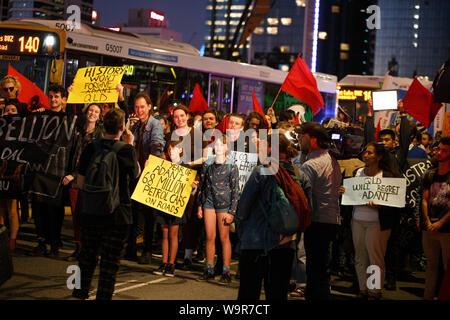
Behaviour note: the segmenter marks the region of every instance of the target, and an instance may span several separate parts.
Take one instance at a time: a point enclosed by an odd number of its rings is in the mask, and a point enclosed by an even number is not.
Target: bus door
[[[233,111],[234,82],[234,78],[220,77],[221,76],[210,75],[208,95],[208,104],[210,108],[215,109],[222,111],[226,113],[232,113]]]

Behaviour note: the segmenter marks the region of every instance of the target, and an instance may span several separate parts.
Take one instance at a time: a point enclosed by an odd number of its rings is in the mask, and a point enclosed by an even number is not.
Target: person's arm
[[[436,222],[431,224],[428,228],[429,231],[439,231],[446,223],[450,222],[450,209],[443,217]]]
[[[310,188],[310,194],[311,194],[309,199],[312,199],[309,201],[310,205],[311,212],[313,211],[314,205],[313,197],[314,183],[317,176],[317,174],[316,172],[311,166],[307,165],[302,165],[299,169],[301,173],[303,173],[307,178],[309,182]]]
[[[429,189],[425,189],[425,187],[422,193],[421,207],[422,209],[422,218],[427,230],[431,224],[431,222],[429,218],[428,211],[429,192]]]
[[[198,217],[200,220],[203,216],[203,212],[202,209],[204,201],[204,189],[206,173],[207,165],[203,163],[202,169],[201,167],[198,189],[197,204],[198,209],[197,211]]]
[[[228,213],[234,216],[236,213],[238,203],[239,199],[239,171],[236,165],[232,165],[230,171],[231,177],[230,181],[231,199],[231,204]]]
[[[368,144],[372,142],[375,142],[375,130],[376,132],[374,125],[374,115],[372,106],[372,102],[370,99],[368,102],[368,113],[365,124],[364,125],[364,131],[365,143]]]
[[[399,159],[401,163],[400,164],[400,168],[404,168],[406,161],[410,143],[410,132],[409,121],[407,117],[404,109],[402,100],[399,100],[398,105],[398,109],[400,113],[400,117],[401,121],[400,120],[399,141],[401,159]]]
[[[161,122],[155,119],[156,120],[152,122],[151,134],[150,145],[150,154],[158,157],[162,157],[163,150],[165,145],[164,132]]]

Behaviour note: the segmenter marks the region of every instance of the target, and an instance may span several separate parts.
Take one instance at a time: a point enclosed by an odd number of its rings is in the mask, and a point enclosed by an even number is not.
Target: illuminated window
[[[289,65],[280,65],[280,70],[287,72],[289,71]]]
[[[414,29],[418,29],[419,27],[419,25],[417,24],[415,24],[413,25]]]
[[[306,5],[306,0],[296,0],[296,5],[299,7],[305,7]]]
[[[292,18],[281,18],[281,21],[282,25],[288,26],[291,25],[292,21]]]
[[[417,14],[416,14],[413,16],[415,17],[413,18],[418,20],[419,19],[419,15]]]
[[[420,9],[420,5],[415,5],[415,9],[419,10]]]
[[[327,32],[319,32],[319,36],[318,34],[319,39],[324,40],[327,38]]]
[[[348,53],[346,52],[341,52],[340,55],[340,59],[343,60],[348,60]]]
[[[278,25],[279,21],[278,22],[278,18],[267,18],[267,21],[269,25]]]
[[[417,42],[413,42],[413,45],[416,49],[418,47],[418,43]]]
[[[331,8],[332,13],[339,13],[340,11],[340,7],[336,5],[333,5]],[[365,13],[365,10],[361,10],[361,11]]]
[[[418,39],[416,38],[418,38],[418,34],[416,32],[414,35],[414,38]]]
[[[284,53],[288,53],[290,50],[290,46],[284,45],[285,46],[280,46],[280,52]]]
[[[267,33],[273,35],[277,35],[278,33],[278,27],[267,27]]]
[[[231,10],[243,10],[245,9],[245,5],[232,5],[231,8]]]
[[[257,27],[256,29],[255,27],[254,34],[263,34],[264,32],[264,28],[260,27]]]
[[[233,18],[240,18],[242,14],[240,13],[232,13],[229,15]]]
[[[233,57],[238,56],[239,56],[239,52],[234,51],[232,54],[232,56],[235,56]]]
[[[206,23],[206,25],[211,25],[212,21],[211,23],[211,20],[207,20]]]
[[[350,49],[350,47],[348,43],[341,43],[340,45],[340,49],[344,51],[349,51]]]

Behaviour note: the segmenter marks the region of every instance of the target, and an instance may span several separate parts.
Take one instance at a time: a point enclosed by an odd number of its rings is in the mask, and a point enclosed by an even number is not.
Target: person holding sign
[[[134,137],[135,147],[139,165],[144,169],[146,160],[152,155],[158,157],[162,157],[162,153],[165,145],[164,132],[161,122],[153,117],[153,106],[150,97],[144,92],[140,92],[135,96],[134,103],[134,107],[135,113],[139,120],[131,129]],[[133,201],[133,208],[134,222],[133,229],[137,228],[136,222],[139,215],[143,216],[145,222],[144,227],[144,249],[142,254],[138,259],[138,264],[149,264],[151,258],[154,222],[155,221],[154,210],[140,203]],[[129,237],[127,252],[127,257],[134,260],[137,254],[136,241],[134,234]]]
[[[371,298],[380,299],[382,292],[381,290],[384,283],[386,270],[384,261],[388,240],[390,236],[391,230],[398,215],[396,208],[376,205],[371,201],[365,205],[354,206],[352,222],[351,224],[353,241],[355,250],[355,267],[359,283],[359,293],[358,298],[363,299]],[[357,177],[398,177],[399,174],[395,167],[388,151],[383,144],[369,143],[366,147],[363,153],[363,160],[366,166],[358,170],[356,174]],[[380,287],[368,289],[367,284],[367,268],[371,265],[377,266],[381,269]],[[346,192],[352,191],[341,187],[341,191]]]
[[[161,226],[163,236],[162,241],[162,263],[158,269],[152,272],[157,275],[164,275],[170,277],[174,277],[175,273],[175,264],[178,248],[178,233],[180,224],[184,224],[186,220],[186,214],[181,218],[161,212],[158,212],[156,218],[156,223],[160,224]],[[170,141],[168,145],[168,152],[171,162],[184,166],[181,160],[182,149],[178,146],[179,142]]]
[[[198,217],[204,219],[206,234],[206,268],[204,273],[197,281],[208,281],[214,279],[214,264],[216,229],[216,224],[218,227],[222,246],[223,264],[223,270],[221,278],[219,282],[224,285],[231,283],[230,269],[231,259],[231,244],[229,236],[229,226],[233,222],[236,211],[239,198],[239,172],[236,164],[227,163],[226,158],[228,148],[227,143],[226,134],[221,138],[217,138],[214,143],[215,163],[207,163],[203,164],[200,176],[200,190],[198,198]]]

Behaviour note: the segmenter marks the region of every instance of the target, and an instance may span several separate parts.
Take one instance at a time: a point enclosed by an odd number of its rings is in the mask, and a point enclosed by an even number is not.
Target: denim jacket
[[[143,146],[144,156],[146,160],[150,154],[158,157],[162,157],[162,153],[165,145],[164,132],[161,122],[150,115],[147,121],[145,129],[142,140]],[[138,140],[139,128],[142,122],[139,121],[130,129],[134,136],[135,145]]]

